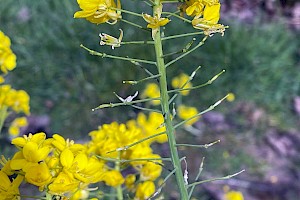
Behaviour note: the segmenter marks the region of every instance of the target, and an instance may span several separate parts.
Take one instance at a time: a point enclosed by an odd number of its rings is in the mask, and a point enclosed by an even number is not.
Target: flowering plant
[[[219,100],[201,113],[194,107],[185,105],[179,100],[194,90],[210,84],[218,78],[224,71],[217,74],[208,81],[200,85],[193,86],[192,81],[196,76],[199,66],[189,75],[183,73],[172,79],[171,84],[174,89],[169,89],[167,77],[167,69],[181,59],[193,52],[204,44],[207,39],[218,32],[223,36],[227,26],[218,23],[220,16],[220,0],[191,0],[187,1],[173,0],[150,0],[143,2],[134,2],[138,4],[146,4],[142,13],[133,12],[123,8],[121,0],[77,0],[80,10],[74,14],[74,18],[83,18],[94,24],[101,24],[106,23],[114,26],[121,22],[149,32],[148,37],[142,41],[126,41],[126,28],[115,30],[120,33],[118,38],[105,33],[100,33],[100,45],[107,45],[114,49],[133,44],[151,45],[155,56],[152,60],[118,56],[95,51],[83,45],[80,46],[93,55],[126,61],[145,70],[148,76],[141,80],[127,80],[122,83],[133,85],[150,81],[140,96],[138,92],[125,98],[115,94],[120,102],[101,104],[94,110],[126,105],[149,113],[139,112],[136,118],[122,124],[115,122],[103,125],[89,133],[91,140],[83,144],[79,144],[58,134],[46,139],[46,133],[30,134],[14,138],[11,143],[19,150],[11,159],[2,158],[1,162],[2,166],[0,173],[0,199],[19,199],[21,195],[19,189],[20,184],[25,181],[38,187],[47,199],[94,199],[109,196],[113,199],[121,200],[125,198],[139,200],[155,198],[163,198],[161,191],[170,177],[175,175],[179,193],[182,200],[187,200],[192,198],[194,187],[210,180],[198,181],[202,169],[203,161],[199,169],[199,172],[193,183],[189,183],[186,157],[180,158],[178,152],[177,146],[198,147],[208,147],[220,141],[204,145],[192,144],[179,144],[176,140],[175,130],[181,127],[190,127],[205,113],[213,109],[223,101],[227,96]],[[10,87],[4,85],[0,94],[1,106],[6,109],[10,106],[14,111],[29,114],[28,98],[23,91],[19,94],[21,100],[12,101],[6,96],[2,98],[2,94],[10,93]],[[6,37],[3,44],[3,51],[0,47],[1,69],[4,73],[14,68],[15,58],[9,49],[10,42]],[[175,35],[165,36],[162,30],[176,19],[189,24],[194,28],[193,32]],[[172,53],[164,53],[163,48],[164,42],[185,37],[194,37],[190,43],[184,46],[182,50]],[[171,157],[164,158],[153,152],[152,143],[166,143],[167,141]],[[158,179],[165,168],[170,171],[163,180]],[[25,124],[21,119],[13,122],[15,128]],[[131,15],[137,18],[135,22],[124,19],[125,15]],[[104,185],[110,186],[112,193],[104,192]],[[171,170],[165,167],[164,162],[171,162]],[[216,179],[227,179],[240,173]],[[156,70],[148,70],[151,65],[155,66]],[[178,6],[165,6],[169,4],[177,4]],[[184,170],[182,166],[183,160],[185,164]],[[18,132],[11,128],[12,132]]]

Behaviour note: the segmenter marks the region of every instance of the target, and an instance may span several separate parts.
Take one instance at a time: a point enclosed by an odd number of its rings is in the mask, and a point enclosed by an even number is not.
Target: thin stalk
[[[149,99],[145,99],[137,100],[129,102],[115,103],[102,104],[97,107],[92,109],[92,111],[94,111],[98,109],[109,108],[111,108],[119,106],[132,105],[136,103],[148,102],[149,101],[156,100],[160,100],[160,98],[147,98]]]
[[[161,113],[161,111],[156,109],[152,109],[139,106],[133,105],[131,105],[131,107],[141,110],[149,112],[152,112]]]
[[[193,119],[206,113],[212,110],[217,106],[224,100],[229,96],[227,94],[226,96],[219,100],[215,103],[205,110],[187,119],[182,121],[179,123],[175,125],[174,126],[175,129],[184,124],[192,119]]]
[[[184,88],[182,87],[178,89],[170,90],[169,89],[168,93],[179,92],[187,90],[192,90],[200,88],[211,84],[221,75],[226,71],[224,70],[222,70],[222,71],[209,80],[205,83],[203,83],[203,84],[188,88]]]
[[[162,110],[165,120],[166,132],[168,136],[168,142],[170,150],[173,165],[174,169],[176,169],[175,173],[176,179],[181,197],[180,200],[188,200],[188,196],[187,189],[185,185],[183,173],[181,167],[181,163],[178,154],[175,137],[173,125],[172,123],[170,110],[168,100],[169,102],[169,98],[167,90],[167,86],[166,67],[164,62],[163,55],[161,35],[160,28],[154,36],[156,59],[157,67],[160,75],[159,82],[160,86],[161,98],[161,104]],[[159,15],[160,5],[161,7],[160,0],[155,0],[155,6],[153,6],[153,15]]]
[[[123,42],[119,43],[122,45],[135,44],[146,44],[151,45],[149,44],[153,45],[155,43],[152,41],[129,41],[127,42]]]
[[[125,84],[129,84],[134,85],[144,81],[152,79],[155,79],[161,76],[158,74],[156,75],[150,76],[140,80],[136,81],[132,81],[128,80],[122,82]]]
[[[196,182],[199,178],[203,170],[203,166],[205,157],[203,157],[201,162],[197,176],[196,176],[195,180]],[[196,186],[197,185],[193,185],[191,189],[190,190],[189,195],[189,199],[191,199],[192,194]]]
[[[119,200],[123,200],[123,196],[122,187],[123,186],[119,185],[117,187],[116,185],[117,195],[117,199]],[[118,159],[119,160],[115,161],[115,170],[121,172],[120,169],[120,163],[119,159],[120,161],[121,152],[118,152]]]
[[[182,89],[190,82],[191,82],[196,74],[196,73],[201,67],[202,66],[198,66],[192,73],[189,78],[189,79],[185,84],[184,82],[184,86],[183,84],[180,89]],[[169,103],[170,105],[179,94],[179,92],[175,94],[169,99]],[[168,92],[169,94],[169,91]]]
[[[174,13],[170,12],[162,12],[162,14],[167,14],[171,16],[173,16],[182,20],[186,22],[191,23],[191,20],[189,20]]]
[[[162,183],[160,183],[160,185],[156,190],[155,192],[149,199],[153,198],[158,195],[159,195],[163,187],[168,179],[175,173],[176,169],[173,169],[164,179]]]
[[[195,47],[183,54],[179,56],[165,65],[165,67],[167,67],[171,65],[179,60],[184,57],[191,53],[203,45],[208,36],[205,36],[199,44],[195,46]]]
[[[105,53],[101,53],[90,49],[81,44],[80,47],[81,47],[86,50],[92,55],[101,56],[99,57],[106,58],[106,57],[109,58],[123,60],[130,61],[134,61],[144,63],[155,65],[156,65],[156,62],[152,61],[145,60],[132,58],[118,56],[110,55]]]
[[[190,184],[186,187],[190,187],[198,185],[203,183],[210,182],[218,180],[224,180],[229,179],[240,174],[244,172],[246,170],[241,170],[241,171],[231,175],[223,176],[225,177],[215,178],[209,179],[201,181],[195,182],[191,184]]]
[[[162,38],[163,42],[165,40],[173,39],[176,39],[181,37],[185,37],[197,35],[203,34],[203,31],[199,32],[195,32],[189,33],[181,34],[170,36],[169,36]]]
[[[122,159],[117,159],[106,157],[100,156],[96,156],[99,158],[106,161],[117,162],[124,163],[138,161],[146,161],[150,162],[157,161],[171,161],[171,159],[169,158],[144,158],[132,159],[128,160]]]
[[[138,141],[130,144],[123,147],[121,147],[112,151],[106,152],[109,153],[110,153],[118,151],[126,150],[136,145],[145,141],[161,135],[166,134],[165,130],[164,132],[162,132],[149,136]]]
[[[221,142],[221,140],[218,140],[211,143],[202,145],[185,144],[176,144],[176,146],[192,147],[201,148],[208,148],[213,145]]]
[[[134,12],[122,9],[113,7],[109,7],[109,9],[110,9],[123,12],[124,13],[126,13],[134,16],[141,17],[142,17],[142,14],[141,14]]]
[[[128,24],[141,29],[145,31],[149,31],[150,30],[138,24],[136,24],[127,20],[123,19],[121,19],[121,21]]]

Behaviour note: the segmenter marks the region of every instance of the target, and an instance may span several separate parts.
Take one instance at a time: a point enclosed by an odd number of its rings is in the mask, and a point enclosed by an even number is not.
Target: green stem
[[[128,24],[133,26],[137,28],[139,28],[145,31],[149,31],[150,30],[142,26],[129,21],[124,19],[121,19],[121,21]]]
[[[191,23],[191,21],[185,18],[171,12],[162,12],[162,14],[167,14],[171,16],[173,16],[182,20],[188,23]]]
[[[188,200],[188,195],[184,180],[184,178],[181,167],[181,163],[178,154],[174,132],[174,129],[172,123],[170,110],[168,100],[169,102],[169,98],[167,90],[167,84],[166,69],[163,57],[162,42],[160,32],[160,28],[154,36],[154,43],[156,56],[156,60],[157,66],[160,76],[159,80],[161,96],[161,104],[162,110],[165,120],[166,132],[168,136],[168,142],[170,150],[173,166],[176,171],[175,172],[176,179],[181,197],[180,200]],[[155,0],[155,6],[153,6],[153,15],[160,15],[156,12],[159,12],[161,4],[160,5],[160,0]]]
[[[201,162],[197,176],[196,176],[195,180],[196,182],[199,178],[203,170],[203,166],[205,157],[203,157]],[[189,199],[191,199],[192,194],[196,186],[197,185],[193,185],[191,189],[190,190],[189,195]]]
[[[155,43],[152,41],[130,41],[126,42],[121,42],[121,45],[134,44],[146,44],[151,45],[149,44],[153,45]]]
[[[149,99],[145,99],[137,100],[129,102],[115,103],[102,104],[97,107],[92,109],[92,111],[94,111],[98,109],[109,108],[118,107],[116,106],[121,106],[132,105],[138,103],[146,102],[154,100],[160,100],[160,98],[147,98]]]
[[[7,112],[7,106],[3,106],[0,110],[0,134],[3,126],[3,125],[8,113]]]
[[[203,34],[203,31],[199,32],[195,32],[182,34],[181,34],[169,36],[162,38],[163,42],[164,40],[177,39],[178,38],[191,36]]]
[[[122,185],[118,185],[117,187],[116,185],[117,195],[117,199],[119,200],[123,200],[123,198]],[[121,172],[120,167],[120,161],[117,161],[115,163],[115,170]],[[120,160],[121,152],[118,152],[118,159]]]
[[[183,54],[179,56],[165,65],[165,67],[167,67],[171,65],[179,60],[184,57],[196,50],[198,48],[202,46],[207,38],[207,36],[205,36],[199,44],[195,46],[195,47]]]
[[[208,148],[213,145],[217,143],[220,143],[222,141],[218,140],[216,141],[208,144],[200,145],[186,144],[176,144],[176,146],[193,147],[200,148]]]
[[[90,49],[81,44],[80,47],[81,47],[86,50],[92,55],[101,56],[99,57],[106,58],[104,57],[110,58],[122,60],[131,61],[131,62],[134,61],[144,63],[155,65],[156,65],[156,63],[152,61],[145,60],[132,58],[118,56],[110,55],[105,53],[101,53]]]
[[[107,153],[111,153],[116,151],[120,151],[127,150],[132,147],[138,144],[151,139],[161,135],[166,134],[165,130],[164,132],[162,132],[149,136],[135,142],[130,144],[123,147],[121,147],[117,149],[107,152]]]
[[[241,170],[241,171],[231,175],[223,176],[225,177],[215,178],[209,179],[201,181],[195,182],[191,184],[188,185],[188,189],[190,187],[196,186],[203,183],[210,182],[218,180],[224,180],[229,179],[240,174],[244,172],[246,170]]]

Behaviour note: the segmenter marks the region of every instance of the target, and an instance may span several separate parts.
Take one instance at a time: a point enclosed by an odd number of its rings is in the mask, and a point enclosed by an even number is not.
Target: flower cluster
[[[66,197],[72,199],[85,199],[89,197],[89,184],[102,182],[111,187],[122,187],[126,188],[129,194],[134,194],[136,200],[142,200],[150,197],[155,191],[155,180],[161,175],[163,163],[160,156],[154,153],[150,145],[155,142],[163,143],[167,141],[162,115],[157,113],[151,113],[148,117],[144,114],[140,113],[136,120],[130,120],[125,124],[119,124],[115,122],[103,125],[98,129],[89,133],[91,140],[85,144],[76,144],[73,140],[65,139],[60,135],[54,134],[51,138],[47,138],[45,133],[30,134],[12,139],[12,144],[16,146],[19,151],[15,153],[11,160],[7,160],[3,158],[0,162],[2,166],[0,174],[0,194],[8,199],[18,199],[20,195],[19,188],[20,184],[25,181],[38,187],[40,191],[44,191],[53,196],[57,196]],[[152,137],[152,138],[136,144],[130,147],[127,146],[144,139]],[[17,119],[15,125],[24,123],[23,119]],[[10,178],[17,176],[11,183]]]
[[[2,127],[5,121],[11,112],[12,111],[16,113],[22,113],[26,115],[30,115],[30,109],[29,102],[30,98],[28,94],[23,90],[16,90],[12,88],[10,84],[5,84],[5,80],[4,76],[0,75],[0,132],[2,129]],[[9,38],[2,32],[0,30],[0,71],[5,75],[16,67],[16,57],[10,48],[11,43]],[[27,122],[26,118],[22,117],[23,118],[18,118],[14,120],[12,124],[9,128],[9,134],[14,137],[18,135],[20,131],[20,128],[26,126]]]
[[[13,123],[12,121],[10,128],[9,126],[9,135],[12,135],[10,136],[15,137],[19,135],[20,133],[20,129],[27,126],[28,125],[27,118],[25,117],[20,117],[15,119],[14,119]]]
[[[110,124],[106,124],[102,126],[97,130],[90,132],[91,140],[87,145],[88,153],[98,155],[102,158],[109,158],[108,161],[111,159],[122,163],[121,170],[127,176],[123,178],[121,173],[117,171],[113,171],[113,175],[109,176],[107,180],[104,178],[106,184],[113,187],[124,183],[127,190],[131,193],[135,193],[135,200],[142,200],[150,197],[155,191],[155,185],[154,181],[159,177],[162,171],[162,163],[161,158],[158,154],[154,154],[150,145],[154,142],[163,143],[167,141],[167,137],[164,132],[165,128],[163,125],[163,115],[156,113],[151,113],[148,117],[144,114],[140,112],[136,120],[130,120],[125,124],[118,124],[116,121]],[[128,146],[143,139],[156,135],[157,134],[162,134],[150,139],[129,147]],[[134,173],[131,173],[132,169],[134,169]],[[131,168],[131,170],[126,170]]]
[[[30,109],[29,104],[29,95],[23,90],[16,90],[10,87],[12,86],[9,85],[0,85],[0,109],[7,109],[9,108],[18,113],[22,112],[28,115],[30,111],[28,110]]]
[[[46,139],[46,133],[38,133],[34,135],[30,134],[23,137],[18,137],[12,140],[12,142],[19,150],[13,157],[11,160],[3,162],[0,176],[7,177],[17,174],[17,178],[9,185],[14,184],[11,190],[6,190],[6,195],[19,196],[19,192],[18,187],[23,180],[33,185],[38,186],[40,191],[46,191],[50,194],[54,195],[71,197],[79,190],[86,190],[89,184],[98,182],[104,180],[105,174],[110,172],[105,166],[103,162],[94,156],[87,155],[85,148],[82,144],[75,144],[74,141],[68,139],[66,140],[60,135],[56,134],[51,138]],[[7,187],[8,183],[0,182],[0,188]]]
[[[203,30],[205,35],[211,35],[218,32],[222,34],[223,35],[225,30],[225,26],[221,24],[217,24],[220,18],[220,9],[221,5],[218,0],[188,0],[190,1],[185,1],[185,2],[181,7],[182,11],[186,13],[189,17],[190,16],[194,17],[192,21],[192,24],[194,28],[198,29]]]
[[[10,47],[11,43],[10,39],[1,31],[0,32],[0,70],[1,71],[6,74],[9,71],[13,70],[16,66],[16,56],[12,51]]]

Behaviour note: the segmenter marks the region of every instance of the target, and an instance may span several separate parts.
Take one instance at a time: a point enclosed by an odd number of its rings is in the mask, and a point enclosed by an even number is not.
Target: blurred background
[[[208,40],[205,45],[189,56],[168,69],[169,77],[177,76],[181,72],[189,74],[199,65],[203,66],[193,81],[194,86],[206,81],[225,68],[226,72],[211,85],[191,92],[188,98],[182,99],[186,104],[203,110],[230,92],[236,97],[232,102],[226,101],[213,111],[203,115],[194,126],[195,130],[192,135],[189,131],[183,130],[177,134],[179,140],[199,144],[204,144],[221,139],[220,143],[207,149],[182,149],[182,154],[187,156],[190,177],[195,177],[201,161],[205,156],[203,179],[227,175],[245,169],[245,173],[229,180],[204,184],[196,189],[197,199],[222,199],[224,192],[231,190],[240,191],[246,200],[295,200],[300,199],[300,46],[300,0],[222,0],[221,23],[231,26],[223,37],[217,34]],[[119,35],[119,27],[124,30],[124,41],[141,39],[150,34],[122,23],[113,26],[92,24],[82,19],[73,19],[73,14],[79,9],[76,1],[46,0],[42,1],[20,0],[0,0],[0,30],[11,38],[13,51],[17,56],[17,68],[9,74],[8,81],[16,89],[26,90],[31,98],[31,115],[28,126],[23,133],[44,131],[48,134],[59,133],[64,136],[80,141],[88,140],[88,133],[102,124],[117,121],[121,123],[136,117],[137,111],[129,107],[122,107],[92,111],[92,109],[103,103],[116,102],[115,92],[124,97],[143,90],[144,85],[133,86],[122,84],[122,80],[138,80],[146,76],[145,72],[132,64],[89,55],[86,51],[78,46],[81,44],[101,52],[117,54],[139,58],[149,58],[149,49],[136,46],[126,46],[126,53],[122,47],[112,51],[109,47],[99,46],[99,33],[104,32],[115,36]],[[193,31],[191,27],[183,24],[183,28],[178,29],[178,24],[170,23],[164,35]],[[171,52],[182,48],[191,38],[166,43],[165,49],[169,48]],[[132,10],[136,0],[123,6],[124,9]],[[167,147],[157,145],[160,152],[165,149],[167,155]],[[170,198],[176,199],[178,194],[174,190]],[[131,16],[124,15],[129,21]],[[138,9],[143,9],[142,3]],[[171,9],[175,5],[168,5]]]

